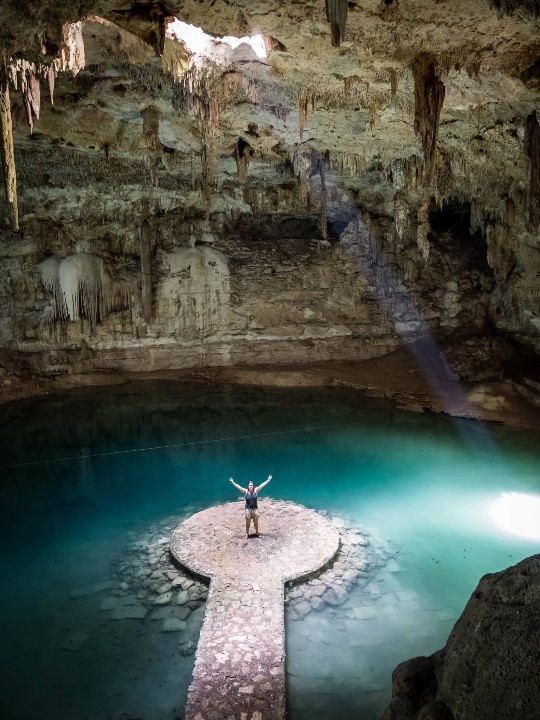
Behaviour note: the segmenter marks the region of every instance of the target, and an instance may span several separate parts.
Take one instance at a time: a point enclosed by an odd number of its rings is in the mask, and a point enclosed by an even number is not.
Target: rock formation
[[[533,359],[540,349],[539,140],[538,3],[452,0],[446,3],[367,0],[362,2],[270,0],[175,0],[145,3],[85,0],[76,10],[59,0],[46,0],[31,10],[9,0],[0,10],[3,64],[0,76],[0,107],[5,197],[0,203],[0,345],[5,354],[34,372],[52,374],[94,369],[170,368],[269,362],[280,363],[375,357],[431,334],[442,347],[472,347],[476,341],[505,350],[495,363],[501,372],[509,350]],[[483,376],[474,357],[468,365],[462,351],[459,362],[461,377]]]
[[[538,615],[540,611],[540,555],[535,555],[502,572],[487,575],[482,579],[452,631],[445,648],[430,657],[419,657],[403,663],[395,669],[392,680],[393,698],[381,720],[505,720],[518,717],[522,720],[536,720],[540,704],[540,687],[536,680],[540,663],[540,631],[538,625]]]

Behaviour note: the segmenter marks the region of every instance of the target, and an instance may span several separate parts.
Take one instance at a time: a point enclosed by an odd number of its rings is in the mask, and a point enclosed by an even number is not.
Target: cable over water
[[[330,425],[260,433],[192,441],[139,448],[109,451],[47,459],[0,465],[0,469],[11,469],[21,467],[46,464],[69,461],[75,461],[92,458],[145,452],[152,451],[190,446],[233,441],[245,439],[284,435],[289,434],[314,432],[320,430],[326,430],[355,427],[350,424],[348,425]]]

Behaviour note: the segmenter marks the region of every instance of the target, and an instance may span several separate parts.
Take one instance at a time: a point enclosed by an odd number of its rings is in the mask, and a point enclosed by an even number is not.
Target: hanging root
[[[11,209],[11,220],[14,231],[19,229],[16,179],[16,171],[14,153],[12,120],[11,113],[11,108],[8,77],[3,68],[0,72],[0,119],[1,141],[1,157],[6,197]]]

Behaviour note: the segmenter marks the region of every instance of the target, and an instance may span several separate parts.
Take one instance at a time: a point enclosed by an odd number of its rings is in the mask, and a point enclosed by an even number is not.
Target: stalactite
[[[181,80],[184,91],[188,94],[193,111],[197,119],[203,143],[202,160],[202,192],[206,207],[205,213],[208,220],[211,210],[211,200],[213,195],[215,182],[215,160],[214,137],[218,126],[222,108],[228,98],[228,94],[231,90],[231,85],[225,85],[221,71],[215,66],[200,68],[194,65],[184,75]]]
[[[191,186],[192,190],[195,190],[196,186],[196,173],[195,164],[194,160],[195,154],[193,150],[192,149],[190,153],[191,173]]]
[[[325,0],[326,6],[326,12],[327,20],[330,24],[332,39],[332,45],[338,47],[345,37],[345,29],[347,17],[348,5],[348,0]]]
[[[513,227],[515,225],[516,211],[516,207],[514,202],[511,198],[507,198],[506,203],[506,223],[509,228]]]
[[[397,93],[397,89],[398,85],[397,76],[396,72],[394,68],[391,68],[389,72],[390,79],[391,95],[394,98]]]
[[[529,221],[534,231],[536,231],[540,222],[540,127],[535,110],[526,119],[524,146],[525,152],[529,158],[530,162],[530,177],[528,203],[529,215]]]
[[[158,107],[154,105],[149,105],[142,111],[143,125],[143,135],[147,149],[154,154],[158,148],[160,143],[159,140],[159,129],[160,111]]]
[[[54,92],[56,75],[60,71],[69,71],[76,75],[85,65],[84,44],[82,36],[82,22],[64,25],[61,54],[54,59],[36,63],[23,58],[10,59],[7,63],[7,75],[15,90],[21,89],[29,127],[32,133],[34,117],[39,120],[41,100],[40,78],[47,81],[51,103],[54,104]]]
[[[292,157],[293,170],[297,180],[298,195],[302,206],[307,208],[309,204],[309,195],[308,178],[311,171],[312,163],[312,157],[303,153],[299,147],[295,147]]]
[[[143,125],[143,135],[146,146],[148,150],[148,160],[151,184],[156,188],[158,184],[158,170],[160,158],[160,152],[161,144],[159,138],[159,131],[160,111],[158,107],[154,105],[149,105],[142,111]]]
[[[485,231],[487,248],[487,261],[489,265],[493,270],[497,281],[506,284],[516,267],[516,258],[514,249],[512,245],[509,241],[509,235],[507,225],[496,220],[491,220],[486,223]]]
[[[215,158],[214,139],[212,135],[208,134],[203,139],[203,156],[202,160],[203,172],[202,183],[203,195],[205,202],[205,219],[208,220],[211,212],[211,203],[215,185]]]
[[[522,9],[527,13],[535,17],[540,16],[540,4],[539,0],[487,0],[489,7],[496,9],[500,16],[504,14],[511,15],[515,13],[518,9]]]
[[[141,249],[140,253],[141,269],[141,288],[142,310],[143,317],[146,323],[151,322],[152,310],[152,285],[151,262],[152,236],[152,229],[148,220],[144,220],[141,229]]]
[[[62,70],[69,70],[75,75],[85,67],[85,58],[84,43],[82,33],[82,21],[77,22],[64,25],[60,68]]]
[[[313,175],[318,174],[320,178],[320,226],[322,237],[325,241],[327,238],[327,207],[328,195],[326,185],[326,171],[324,157],[319,151],[313,149],[312,153],[310,174]]]
[[[452,167],[449,154],[443,150],[439,154],[436,159],[434,175],[435,197],[436,201],[441,205],[445,198],[449,197],[453,186],[453,178]]]
[[[369,108],[369,126],[371,130],[375,127],[377,114],[377,107],[375,104],[371,104]]]
[[[54,105],[54,94],[56,74],[57,74],[55,67],[51,64],[48,68],[46,73],[49,90],[49,93],[51,105]]]
[[[14,231],[19,229],[16,175],[16,170],[14,154],[13,133],[9,87],[9,81],[6,73],[3,68],[0,72],[0,113],[1,145],[1,156],[6,198],[10,206],[11,212],[11,220]]]
[[[435,65],[433,59],[428,54],[420,54],[413,64],[415,106],[414,129],[420,135],[426,163],[426,183],[430,184],[432,178],[436,155],[439,120],[445,96],[445,85],[437,76],[435,72]]]
[[[29,71],[28,75],[24,78],[22,88],[23,99],[27,117],[27,121],[31,132],[33,132],[33,118],[39,119],[41,98],[40,95],[40,86],[39,79],[33,71]]]
[[[308,111],[309,95],[305,93],[300,93],[298,97],[299,124],[300,143],[303,141],[304,130],[308,119]]]
[[[246,177],[252,150],[251,146],[243,138],[239,138],[235,146],[235,150],[234,154],[237,168],[237,176],[242,183]]]
[[[424,196],[418,210],[417,219],[418,219],[417,234],[417,244],[425,261],[428,259],[430,250],[428,235],[430,229],[429,220],[429,197]]]
[[[87,253],[81,253],[68,256],[59,261],[55,258],[47,258],[39,266],[43,286],[54,295],[54,313],[53,320],[67,320],[76,321],[82,316],[87,317],[93,327],[108,314],[114,311],[133,307],[135,298],[137,294],[138,278],[134,275],[112,278],[103,258]]]

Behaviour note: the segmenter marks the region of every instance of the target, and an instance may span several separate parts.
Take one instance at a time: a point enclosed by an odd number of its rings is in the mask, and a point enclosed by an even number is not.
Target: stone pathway
[[[174,558],[188,569],[211,580],[206,613],[198,645],[192,683],[189,689],[185,720],[283,720],[285,712],[284,583],[314,573],[334,558],[339,548],[339,531],[320,514],[296,504],[267,499],[261,502],[260,528],[264,537],[244,539],[243,505],[239,502],[230,503],[199,512],[186,520],[173,532],[170,549]]]

